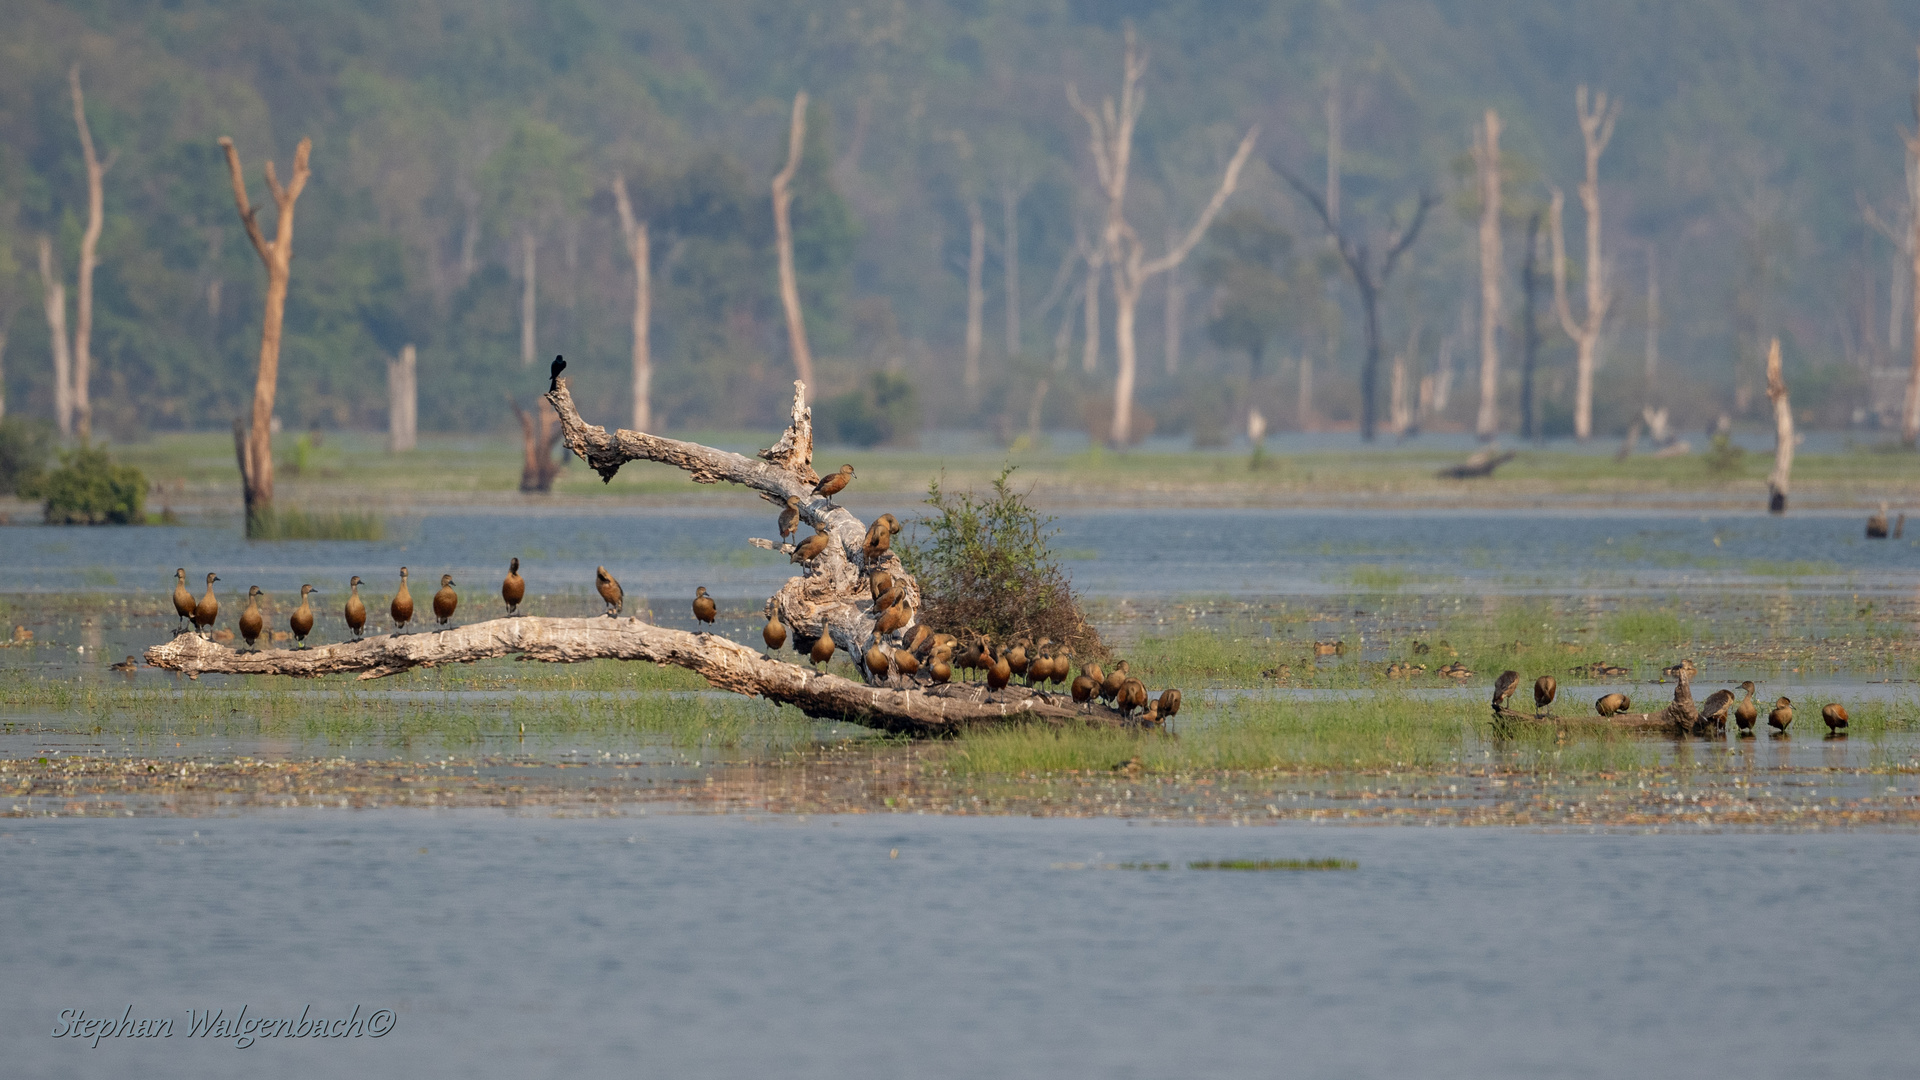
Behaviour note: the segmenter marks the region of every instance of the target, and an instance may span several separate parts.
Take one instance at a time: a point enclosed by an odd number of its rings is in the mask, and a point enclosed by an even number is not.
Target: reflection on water
[[[636,818],[564,821],[483,811],[268,813],[234,819],[6,822],[0,834],[8,874],[0,875],[0,968],[33,976],[0,981],[10,1071],[32,1076],[137,1075],[152,1077],[582,1075],[827,1078],[986,1076],[1659,1076],[1777,1078],[1908,1075],[1920,1051],[1910,1005],[1920,994],[1920,938],[1910,932],[1920,874],[1915,835],[1548,836],[1495,830],[1138,828],[1119,823],[919,818]],[[394,1008],[395,1029],[381,1041],[264,1041],[245,1051],[202,1039],[74,1041],[46,1038],[60,1008],[167,1015],[245,1004],[254,1017]],[[1356,871],[1235,873],[1189,871],[1194,860],[1354,859]],[[1099,870],[1120,863],[1167,864],[1166,871]]]

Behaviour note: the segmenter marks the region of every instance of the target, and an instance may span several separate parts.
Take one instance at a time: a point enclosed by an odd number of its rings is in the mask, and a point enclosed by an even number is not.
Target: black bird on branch
[[[566,363],[562,356],[556,355],[550,370],[550,393],[558,390],[558,379],[566,367]]]
[[[1380,298],[1401,257],[1417,238],[1429,212],[1440,201],[1433,192],[1423,189],[1409,221],[1403,227],[1389,228],[1382,253],[1360,231],[1348,232],[1333,216],[1323,195],[1318,193],[1286,167],[1270,162],[1275,171],[1313,208],[1332,237],[1358,291],[1364,318],[1366,353],[1362,374],[1362,439],[1372,441],[1377,424],[1378,372],[1382,350],[1379,311]]]

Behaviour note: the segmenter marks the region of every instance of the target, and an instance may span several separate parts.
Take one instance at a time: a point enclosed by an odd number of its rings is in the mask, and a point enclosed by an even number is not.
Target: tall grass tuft
[[[279,509],[270,506],[250,511],[246,524],[246,538],[256,540],[316,540],[377,541],[384,538],[384,527],[380,518],[372,512],[338,511],[305,511],[298,508]]]

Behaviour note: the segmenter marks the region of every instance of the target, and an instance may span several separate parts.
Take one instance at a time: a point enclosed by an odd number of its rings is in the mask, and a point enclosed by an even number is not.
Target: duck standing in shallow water
[[[1739,732],[1745,736],[1752,736],[1758,715],[1757,704],[1755,700],[1755,684],[1750,679],[1739,685],[1746,695],[1734,709],[1734,718]]]
[[[1829,730],[1829,737],[1844,737],[1849,723],[1849,717],[1847,711],[1843,705],[1836,703],[1831,703],[1824,706],[1822,710],[1822,718]]]
[[[503,580],[501,594],[507,608],[507,612],[510,617],[518,614],[517,610],[525,595],[526,587],[525,582],[519,573],[520,561],[516,556],[510,559],[509,571]]]
[[[350,594],[343,611],[344,620],[356,639],[360,638],[367,620],[367,613],[365,605],[358,592],[362,579],[356,575],[350,580]]]
[[[1507,670],[1497,677],[1491,700],[1492,707],[1496,710],[1506,709],[1506,704],[1516,690],[1519,682],[1519,672],[1512,670]]]
[[[1768,723],[1777,735],[1785,735],[1794,718],[1794,712],[1790,699],[1783,696],[1777,699],[1776,706],[1769,712]]]

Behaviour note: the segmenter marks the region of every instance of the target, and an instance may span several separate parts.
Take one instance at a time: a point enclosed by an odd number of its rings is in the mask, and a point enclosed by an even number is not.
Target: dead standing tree
[[[1316,211],[1335,243],[1359,294],[1364,322],[1366,354],[1362,370],[1361,389],[1362,398],[1361,433],[1364,440],[1374,439],[1378,416],[1378,376],[1382,349],[1379,310],[1381,296],[1400,258],[1417,238],[1429,212],[1438,200],[1431,192],[1422,191],[1412,216],[1404,227],[1387,230],[1383,255],[1361,231],[1343,228],[1322,196],[1288,170],[1275,165],[1275,171]]]
[[[280,185],[271,158],[264,165],[264,176],[277,209],[276,238],[269,244],[256,220],[257,209],[250,204],[239,155],[231,139],[223,136],[218,140],[225,153],[238,214],[269,278],[250,426],[237,418],[234,425],[236,449],[243,485],[248,530],[253,530],[257,515],[271,507],[274,487],[271,432],[284,313],[289,281],[295,205],[309,178],[310,139],[302,139],[296,148],[292,175],[287,186]]]
[[[1909,279],[1912,289],[1910,306],[1912,363],[1903,409],[1902,438],[1906,446],[1913,447],[1920,443],[1920,90],[1916,90],[1914,102],[1916,129],[1913,133],[1903,133],[1906,149],[1906,192],[1908,200],[1906,253],[1911,261]]]
[[[42,236],[39,242],[39,267],[53,353],[56,422],[61,435],[77,434],[83,441],[91,436],[91,335],[93,316],[93,282],[98,263],[97,252],[104,220],[104,176],[112,164],[111,156],[104,162],[98,157],[87,120],[78,63],[70,67],[69,80],[73,109],[87,180],[87,220],[80,244],[75,317],[71,338],[67,334],[66,295],[50,237]]]
[[[1553,190],[1550,214],[1556,310],[1566,334],[1576,343],[1575,435],[1581,442],[1591,438],[1593,379],[1597,346],[1612,300],[1601,250],[1601,207],[1598,185],[1599,159],[1611,137],[1621,107],[1603,92],[1590,98],[1586,85],[1577,88],[1576,105],[1585,151],[1585,177],[1578,189],[1586,220],[1586,308],[1582,321],[1575,322],[1567,296],[1563,218],[1564,195],[1557,187]]]
[[[507,399],[520,424],[523,437],[523,469],[518,490],[524,493],[549,493],[563,463],[555,459],[554,450],[561,437],[560,423],[551,408],[545,410],[535,409],[537,416],[529,414],[508,394]]]
[[[795,268],[791,220],[792,182],[797,174],[803,156],[808,95],[802,90],[795,96],[790,124],[788,161],[771,183],[776,232],[779,291],[785,315],[790,347],[798,382],[803,389],[813,383],[812,357],[806,334]]]
[[[1770,344],[1766,367],[1768,396],[1774,408],[1776,435],[1776,453],[1775,466],[1768,479],[1769,493],[1769,512],[1782,515],[1786,511],[1790,477],[1796,439],[1789,394],[1783,377],[1779,339],[1774,337]]]
[[[1481,213],[1478,234],[1481,278],[1480,368],[1480,402],[1475,433],[1481,441],[1490,441],[1499,435],[1498,401],[1499,391],[1499,329],[1504,320],[1501,287],[1503,264],[1500,221],[1502,184],[1499,138],[1502,126],[1497,111],[1486,109],[1483,124],[1476,130],[1472,151],[1478,182]]]
[[[613,181],[613,190],[626,248],[636,267],[636,286],[632,326],[633,341],[632,350],[633,428],[642,432],[652,428],[650,402],[651,359],[650,354],[651,288],[650,275],[650,232],[648,220],[635,217],[624,176],[616,174]]]
[[[1103,100],[1098,111],[1083,103],[1073,83],[1066,88],[1071,105],[1089,124],[1092,154],[1106,206],[1103,234],[1098,249],[1111,268],[1118,368],[1113,415],[1108,435],[1114,445],[1125,445],[1131,438],[1134,390],[1137,373],[1136,313],[1141,293],[1148,279],[1179,266],[1198,243],[1234,189],[1259,132],[1257,125],[1247,131],[1225,169],[1221,184],[1186,235],[1156,259],[1146,259],[1144,243],[1125,216],[1125,198],[1129,179],[1134,133],[1143,98],[1139,83],[1147,63],[1129,26],[1125,36],[1122,91],[1118,104],[1110,97]],[[1089,305],[1098,293],[1089,276]]]
[[[407,670],[514,655],[549,663],[621,658],[692,669],[720,689],[796,706],[811,716],[844,720],[903,734],[942,735],[974,726],[1010,723],[1089,723],[1121,727],[1127,718],[1098,704],[1078,705],[1068,696],[1012,686],[992,692],[982,683],[931,686],[902,676],[890,661],[885,677],[866,669],[864,683],[778,660],[716,634],[661,628],[635,618],[547,618],[532,616],[481,621],[435,633],[391,634],[303,649],[239,651],[187,632],[146,651],[148,664],[173,671],[300,676],[355,673],[368,680]],[[870,562],[863,560],[867,525],[813,490],[811,411],[798,384],[787,432],[757,459],[651,434],[590,426],[579,416],[565,380],[556,379],[546,398],[560,418],[567,445],[608,480],[628,461],[656,461],[684,469],[695,483],[739,483],[776,506],[797,497],[803,520],[832,537],[827,546],[767,602],[766,610],[788,626],[797,647],[829,635],[838,649],[859,658],[872,646],[890,657],[915,629],[922,600],[918,585],[892,550]],[[879,635],[869,574],[878,569],[889,573],[911,615],[901,627]],[[792,546],[756,539],[755,546],[790,552]]]

